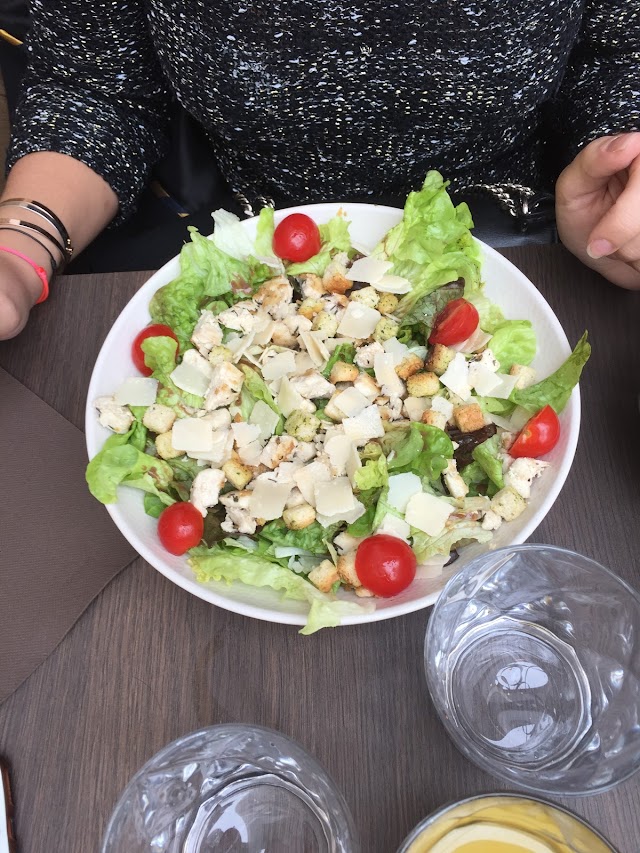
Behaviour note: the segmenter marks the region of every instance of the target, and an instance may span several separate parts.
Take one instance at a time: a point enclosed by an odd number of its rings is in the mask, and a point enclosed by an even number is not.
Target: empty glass
[[[598,563],[572,552],[548,546],[524,545],[484,553],[448,582],[435,606],[428,625],[425,647],[426,675],[431,697],[451,738],[465,755],[487,771],[527,790],[576,795],[601,792],[631,776],[640,766],[640,597],[632,588]]]
[[[132,779],[123,793],[108,824],[101,853],[214,853],[319,853],[358,853],[359,847],[352,819],[344,799],[322,767],[297,744],[281,734],[264,728],[240,725],[221,725],[202,729],[172,742],[150,760]]]
[[[397,853],[452,853],[456,850],[497,851],[552,853],[615,853],[614,848],[595,830],[575,815],[563,808],[541,800],[512,794],[478,795],[447,806],[425,819],[410,833],[401,846]]]

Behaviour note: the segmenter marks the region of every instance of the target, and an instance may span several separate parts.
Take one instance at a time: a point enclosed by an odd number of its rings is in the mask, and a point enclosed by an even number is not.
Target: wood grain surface
[[[478,793],[504,790],[501,784],[465,760],[448,740],[429,701],[423,673],[422,650],[429,610],[372,625],[326,630],[305,639],[294,628],[250,620],[212,606],[184,592],[138,558],[105,589],[47,661],[0,708],[0,750],[13,764],[17,832],[22,853],[89,853],[97,850],[105,824],[123,786],[140,766],[171,739],[207,724],[239,721],[273,727],[296,739],[326,767],[346,797],[361,835],[363,853],[393,853],[409,830],[424,816],[447,802]],[[581,266],[560,247],[530,247],[504,251],[544,293],[573,343],[587,327],[595,350],[584,377],[582,430],[574,466],[555,507],[531,539],[578,550],[614,569],[634,585],[640,586],[638,555],[640,548],[640,419],[638,403],[640,384],[640,295],[618,290]],[[0,364],[76,425],[82,426],[86,390],[95,357],[115,317],[147,275],[140,273],[65,278],[55,284],[50,302],[34,311],[29,328],[14,342],[0,343]],[[640,851],[640,777],[636,776],[606,795],[561,801],[589,820],[624,853]]]

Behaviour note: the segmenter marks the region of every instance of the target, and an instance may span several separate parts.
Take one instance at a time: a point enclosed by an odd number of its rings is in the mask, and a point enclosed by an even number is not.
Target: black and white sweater
[[[123,216],[132,209],[153,165],[165,148],[168,105],[173,96],[205,127],[228,183],[251,196],[261,194],[300,203],[345,198],[371,199],[416,188],[429,168],[437,168],[460,185],[480,181],[520,181],[539,188],[549,184],[555,170],[584,143],[600,135],[640,128],[640,4],[625,0],[210,0],[33,0],[33,24],[28,43],[30,63],[13,137],[9,163],[31,151],[52,150],[75,156],[100,174],[117,191]]]

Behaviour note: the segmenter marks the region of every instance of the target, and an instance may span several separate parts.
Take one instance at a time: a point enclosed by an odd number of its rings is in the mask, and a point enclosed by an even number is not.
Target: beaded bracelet
[[[49,292],[49,283],[46,270],[20,251],[4,246],[0,246],[0,251],[2,251],[15,256],[24,261],[36,272],[42,283],[42,292],[35,304],[39,304],[43,302],[48,298]]]

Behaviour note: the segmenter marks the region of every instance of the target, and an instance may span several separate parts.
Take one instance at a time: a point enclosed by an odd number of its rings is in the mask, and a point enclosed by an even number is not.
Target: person
[[[12,337],[22,329],[54,266],[88,245],[107,226],[116,227],[132,214],[153,166],[166,149],[169,108],[175,99],[204,129],[227,185],[249,210],[267,197],[277,205],[335,200],[378,201],[416,189],[429,168],[438,168],[459,192],[481,190],[500,195],[516,192],[524,206],[555,181],[556,224],[563,243],[581,260],[621,287],[640,289],[640,10],[625,0],[403,0],[179,0],[34,0],[28,65],[8,158],[10,169],[0,209],[0,338]]]

